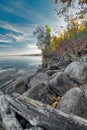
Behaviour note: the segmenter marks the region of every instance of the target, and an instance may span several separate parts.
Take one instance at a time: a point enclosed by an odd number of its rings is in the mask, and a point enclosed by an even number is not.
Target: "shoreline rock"
[[[21,119],[19,121],[19,125],[24,125],[24,129],[22,126],[21,129],[30,130],[68,130],[66,129],[75,130],[87,130],[87,78],[87,63],[83,57],[81,61],[80,62],[80,58],[74,61],[69,60],[71,59],[64,59],[60,60],[55,58],[52,58],[49,63],[46,63],[41,66],[42,67],[37,70],[37,72],[29,76],[30,75],[24,76],[26,77],[19,78],[10,84],[4,87],[3,92],[6,92],[2,95],[7,99],[11,109],[15,114],[13,115],[19,114]],[[0,109],[3,109],[2,108],[5,104],[0,105]],[[2,103],[2,99],[0,96],[0,100]],[[17,119],[19,117],[13,117]],[[25,123],[27,119],[28,123]],[[5,130],[9,130],[9,127],[8,129]],[[0,113],[1,115],[1,110]]]

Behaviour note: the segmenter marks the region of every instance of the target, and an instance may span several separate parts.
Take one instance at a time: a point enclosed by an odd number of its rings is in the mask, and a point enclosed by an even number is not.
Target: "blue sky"
[[[60,26],[65,25],[62,18],[60,19],[58,19],[58,18],[55,11],[54,12],[54,7],[50,1],[51,0],[0,0],[0,55],[15,54],[27,54],[36,53],[40,53],[40,50],[37,49],[36,44],[36,38],[33,37],[33,32],[35,29],[37,25],[43,25],[43,26],[47,24],[52,28],[52,33],[54,33],[54,31],[55,27],[58,31],[60,28]]]

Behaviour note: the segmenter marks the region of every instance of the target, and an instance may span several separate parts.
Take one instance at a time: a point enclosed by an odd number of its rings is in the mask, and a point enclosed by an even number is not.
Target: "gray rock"
[[[62,69],[67,67],[72,61],[71,59],[62,59],[64,60],[60,60],[58,63],[59,69]]]
[[[50,77],[49,81],[49,85],[52,90],[58,95],[61,96],[68,90],[73,87],[76,87],[76,84],[73,83],[67,75],[63,72],[58,72],[56,73]]]
[[[45,72],[49,75],[47,76],[51,76],[55,73],[59,72],[61,70],[48,70]]]
[[[87,54],[83,56],[82,56],[77,59],[77,61],[83,62],[87,62]]]
[[[49,86],[47,86],[43,84],[33,87],[32,86],[29,90],[28,88],[28,92],[27,90],[23,95],[24,96],[26,96],[35,100],[37,100],[47,104],[51,104],[53,101],[53,93],[52,95],[51,90],[50,92],[48,87]]]
[[[58,70],[59,68],[58,63],[56,62],[50,62],[48,65],[48,69],[53,70]]]
[[[75,81],[79,83],[83,83],[87,81],[87,63],[83,62],[77,62],[76,61],[72,62],[65,70],[65,72],[69,77],[70,75],[70,79],[71,78]]]
[[[21,126],[15,116],[15,114],[10,108],[10,106],[8,102],[5,97],[5,96],[1,91],[0,93],[0,114],[2,119],[3,125],[3,127],[7,130],[23,130]]]
[[[27,90],[27,86],[26,88],[25,83],[22,77],[18,77],[18,78],[9,84],[5,87],[3,89],[4,93],[11,93],[16,92],[22,94]]]
[[[76,87],[71,89],[70,89],[61,99],[57,107],[58,109],[62,111],[67,113],[71,113],[82,117],[87,118],[87,102],[85,97],[83,93],[80,88]]]
[[[87,100],[87,84],[83,84],[85,85],[81,86],[81,90],[82,90]]]
[[[59,60],[58,58],[54,56],[55,57],[50,58],[50,60],[49,60],[47,68],[52,70],[59,69],[57,64]]]
[[[52,56],[50,60],[50,62],[58,62],[59,60],[60,59],[56,56]]]
[[[54,70],[63,69],[67,67],[72,61],[69,59],[63,59],[58,62],[57,60],[48,62],[48,69]]]
[[[42,63],[42,68],[47,68],[48,63],[47,62],[43,62],[45,63]]]
[[[38,127],[33,127],[28,130],[44,130],[42,128]]]
[[[28,75],[24,80],[25,86],[28,86],[29,83],[32,77],[33,78],[35,75],[35,73],[32,73]]]
[[[28,83],[28,87],[33,87],[43,84],[47,86],[48,86],[49,82],[49,78],[47,74],[45,73],[37,73],[36,76],[35,76],[31,79],[29,85]]]
[[[3,126],[2,122],[0,122],[0,130],[5,130]]]
[[[5,96],[8,101],[9,101],[11,109],[19,114],[23,117],[34,126],[38,126],[45,129],[46,130],[87,130],[87,120],[75,115],[65,113],[62,111],[55,109],[54,109],[48,105],[46,104],[44,104],[38,101],[28,98],[25,96],[21,96],[17,98],[16,98],[17,93],[15,96],[15,97],[10,95],[7,95]]]

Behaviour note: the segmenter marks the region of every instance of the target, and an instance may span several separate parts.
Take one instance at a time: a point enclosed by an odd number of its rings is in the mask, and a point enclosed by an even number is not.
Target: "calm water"
[[[41,64],[41,57],[37,56],[20,56],[14,57],[15,56],[11,57],[0,57],[0,70],[3,69],[13,68],[20,69],[27,69],[28,71],[32,71],[37,69],[38,65]]]
[[[8,81],[18,77],[19,76],[24,76],[31,73],[36,71],[38,67],[41,63],[41,57],[37,56],[20,56],[14,57],[15,56],[11,57],[0,57],[0,85],[2,85],[4,83],[8,82]]]

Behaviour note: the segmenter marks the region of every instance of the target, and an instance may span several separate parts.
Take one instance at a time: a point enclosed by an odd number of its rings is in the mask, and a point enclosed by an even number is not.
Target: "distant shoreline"
[[[0,56],[1,57],[9,57],[14,56],[12,57],[17,56],[42,56],[42,54],[24,54],[20,55],[4,55]]]

